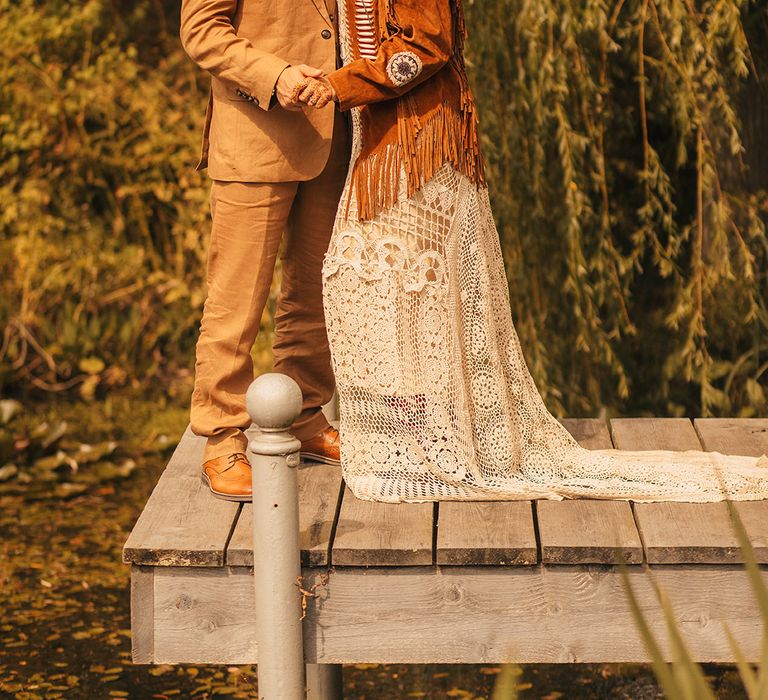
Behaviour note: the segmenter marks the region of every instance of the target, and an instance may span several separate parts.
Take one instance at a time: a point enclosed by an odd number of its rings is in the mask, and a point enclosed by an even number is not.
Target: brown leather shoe
[[[335,465],[340,465],[340,442],[339,431],[332,426],[329,426],[315,436],[301,443],[301,457],[310,460]]]
[[[241,451],[209,460],[203,463],[202,478],[208,485],[212,494],[216,497],[226,500],[242,502],[250,502],[252,498],[252,485],[251,466],[246,455]]]

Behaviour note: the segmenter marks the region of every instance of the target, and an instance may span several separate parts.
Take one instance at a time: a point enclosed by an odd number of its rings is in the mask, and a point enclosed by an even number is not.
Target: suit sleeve
[[[394,15],[389,22],[381,21],[381,39],[375,60],[364,58],[353,61],[328,75],[328,79],[337,95],[339,107],[342,111],[365,104],[396,98],[428,79],[447,63],[451,57],[453,49],[453,34],[451,0],[394,0]],[[387,36],[385,31],[387,27],[391,30]]]
[[[269,109],[273,90],[279,75],[290,64],[271,53],[256,49],[249,40],[237,35],[231,20],[236,10],[238,0],[182,0],[180,38],[185,51],[200,67],[218,78],[235,86],[239,93],[248,98],[257,106],[265,110]]]

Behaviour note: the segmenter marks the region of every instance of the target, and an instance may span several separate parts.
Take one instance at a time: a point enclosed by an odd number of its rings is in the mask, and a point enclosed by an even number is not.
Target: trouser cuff
[[[313,437],[322,431],[330,425],[326,417],[321,408],[317,408],[306,416],[301,415],[294,423],[290,429],[291,434],[300,441],[305,441]]]
[[[206,443],[203,460],[204,462],[209,460],[239,452],[246,453],[248,441],[243,431],[239,429],[233,429],[220,435],[209,437]]]

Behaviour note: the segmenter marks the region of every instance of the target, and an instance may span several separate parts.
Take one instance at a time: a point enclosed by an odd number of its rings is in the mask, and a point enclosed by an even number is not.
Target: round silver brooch
[[[422,63],[420,58],[413,52],[408,51],[395,53],[389,60],[386,67],[387,74],[394,85],[401,86],[415,79],[422,72]]]

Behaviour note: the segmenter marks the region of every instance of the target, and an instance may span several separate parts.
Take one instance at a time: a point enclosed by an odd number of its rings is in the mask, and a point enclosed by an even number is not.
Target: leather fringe
[[[485,186],[484,166],[480,150],[476,109],[467,79],[463,56],[464,40],[466,31],[461,0],[453,0],[456,14],[453,59],[459,65],[444,68],[454,70],[460,83],[460,110],[440,104],[423,120],[418,116],[412,97],[407,93],[398,99],[397,110],[398,142],[386,145],[383,149],[357,161],[353,167],[352,182],[356,196],[358,220],[370,220],[383,210],[395,204],[399,194],[399,176],[402,165],[406,174],[408,198],[412,196],[447,162],[479,186]],[[394,1],[388,0],[388,21],[394,21]]]
[[[356,198],[358,220],[368,220],[373,218],[381,211],[394,204],[397,199],[400,167],[402,161],[400,148],[398,144],[388,144],[384,149],[363,159],[358,159],[353,167],[352,182]]]
[[[481,157],[473,101],[462,99],[461,113],[440,104],[423,124],[412,109],[412,101],[405,96],[398,103],[398,143],[387,145],[384,149],[356,162],[351,176],[356,195],[358,220],[373,219],[379,212],[395,204],[398,198],[400,168],[404,167],[407,183],[407,196],[410,197],[432,178],[445,163],[449,163],[479,186],[485,185],[483,162]]]

